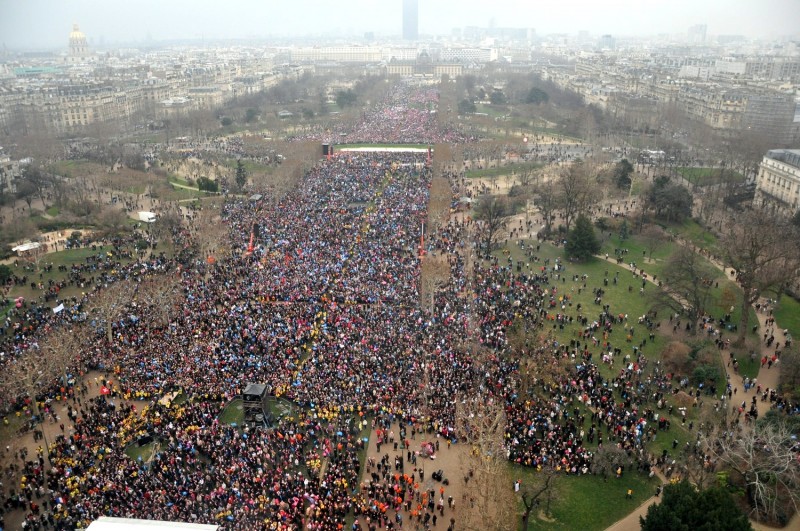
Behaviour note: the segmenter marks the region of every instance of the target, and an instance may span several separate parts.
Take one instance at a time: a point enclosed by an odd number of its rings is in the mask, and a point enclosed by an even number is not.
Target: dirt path
[[[455,518],[457,530],[459,521],[459,508],[469,503],[463,478],[469,472],[463,468],[468,449],[465,445],[455,444],[448,447],[447,440],[428,433],[418,433],[411,439],[411,427],[407,426],[407,437],[409,441],[409,449],[404,449],[399,437],[400,429],[399,423],[394,423],[390,430],[394,435],[394,440],[397,445],[396,451],[392,442],[381,445],[379,452],[377,444],[378,438],[375,430],[371,433],[368,454],[368,463],[362,476],[362,485],[369,485],[371,472],[377,472],[377,468],[369,465],[370,457],[377,465],[383,457],[388,455],[391,473],[395,473],[394,465],[396,455],[404,459],[402,474],[414,474],[415,479],[419,484],[419,492],[435,490],[435,503],[441,495],[444,499],[444,516],[437,512],[437,522],[435,526],[431,525],[430,529],[446,530],[451,518]],[[419,452],[424,442],[431,442],[435,445],[438,440],[439,450],[433,459],[417,456],[415,464],[408,460],[408,452]],[[403,528],[416,529],[409,524],[412,515],[408,512],[401,510]],[[449,480],[449,486],[433,479],[432,474],[441,469],[443,473],[443,478]],[[453,508],[448,507],[447,500],[451,495],[454,501]],[[394,522],[395,511],[389,509],[387,513]],[[419,479],[422,472],[424,479]],[[417,505],[415,501],[412,510]],[[442,487],[445,491],[441,494]]]
[[[76,392],[76,397],[66,400],[53,401],[50,405],[53,414],[45,414],[45,420],[35,428],[45,436],[43,440],[34,441],[34,430],[29,430],[23,433],[3,427],[2,456],[0,462],[2,466],[2,488],[0,488],[0,499],[5,500],[12,489],[17,490],[20,484],[20,474],[19,469],[25,460],[35,459],[39,448],[45,449],[45,441],[50,444],[60,435],[68,435],[74,431],[74,424],[68,416],[68,405],[79,411],[86,401],[99,395],[103,380],[115,381],[114,376],[95,371],[84,376],[80,383],[81,387],[85,388],[85,392]],[[20,529],[25,512],[20,509],[5,513],[6,530]],[[50,501],[46,494],[44,497],[34,497],[33,501],[42,506],[44,501]],[[109,398],[118,405],[126,402],[121,399]],[[47,462],[44,468],[49,471],[50,467]],[[24,460],[21,455],[27,456]]]

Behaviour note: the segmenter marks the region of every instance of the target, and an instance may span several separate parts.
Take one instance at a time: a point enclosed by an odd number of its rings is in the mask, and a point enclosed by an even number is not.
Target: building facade
[[[770,150],[762,160],[757,178],[754,202],[760,205],[774,208],[789,215],[794,215],[800,208],[800,149],[779,149],[777,150]]]

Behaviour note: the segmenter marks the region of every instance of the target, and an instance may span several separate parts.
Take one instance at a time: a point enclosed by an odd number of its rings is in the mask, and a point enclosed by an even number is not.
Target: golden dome
[[[73,29],[68,38],[72,41],[85,41],[86,37],[84,33],[79,30],[78,24],[73,24]]]

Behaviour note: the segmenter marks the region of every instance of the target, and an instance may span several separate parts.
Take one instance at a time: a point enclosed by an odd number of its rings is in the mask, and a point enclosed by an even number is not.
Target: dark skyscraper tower
[[[418,0],[403,0],[403,40],[418,40]]]

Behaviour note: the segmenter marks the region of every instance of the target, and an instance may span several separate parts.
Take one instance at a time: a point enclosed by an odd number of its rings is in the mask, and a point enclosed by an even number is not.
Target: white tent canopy
[[[219,525],[200,524],[150,520],[109,517],[103,516],[91,523],[86,531],[164,531],[168,530],[181,531],[218,531]]]

